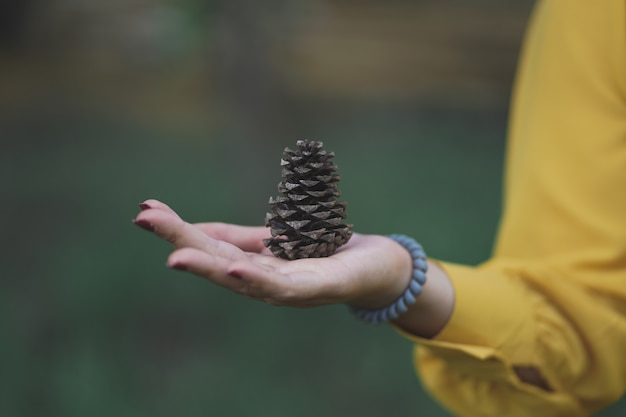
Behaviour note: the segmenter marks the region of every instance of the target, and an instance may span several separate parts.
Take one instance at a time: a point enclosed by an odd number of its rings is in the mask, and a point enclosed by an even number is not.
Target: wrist
[[[413,239],[407,236],[394,234],[389,236],[389,238],[401,245],[404,250],[410,254],[412,267],[411,277],[408,284],[404,290],[391,302],[382,307],[373,309],[355,306],[351,306],[351,310],[356,316],[364,321],[372,324],[376,324],[393,320],[406,313],[411,306],[416,303],[417,299],[422,293],[422,288],[426,281],[427,263],[427,258],[422,246]]]
[[[369,323],[392,321],[398,326],[418,336],[428,338],[433,337],[443,329],[452,314],[454,303],[454,289],[446,272],[435,263],[426,261],[426,256],[421,246],[410,237],[399,235],[392,235],[388,242],[391,246],[387,245],[383,256],[380,250],[375,256],[386,268],[373,268],[379,273],[387,271],[372,281],[380,283],[379,290],[372,292],[368,292],[368,296],[357,298],[351,302],[351,309],[360,318]]]
[[[359,288],[353,292],[353,296],[346,303],[358,308],[377,309],[393,303],[406,289],[409,284],[413,267],[410,253],[398,243],[388,237],[380,236],[370,236],[380,240],[377,245],[379,251],[376,256],[377,262],[376,268],[371,268],[363,278],[356,283]]]
[[[431,338],[437,335],[445,326],[452,315],[454,307],[455,293],[454,288],[447,274],[436,262],[428,261],[428,267],[427,280],[423,288],[422,294],[418,298],[415,304],[409,307],[408,311],[393,321],[395,325],[419,337],[427,338]]]

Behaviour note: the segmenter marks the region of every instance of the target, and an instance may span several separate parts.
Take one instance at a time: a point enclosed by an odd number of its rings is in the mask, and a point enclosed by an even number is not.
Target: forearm
[[[427,338],[431,338],[438,334],[444,327],[448,321],[452,313],[454,306],[454,289],[448,277],[442,269],[436,263],[429,261],[428,266],[427,279],[422,291],[421,295],[417,297],[416,303],[409,307],[408,311],[400,316],[393,322],[406,331],[420,337]]]

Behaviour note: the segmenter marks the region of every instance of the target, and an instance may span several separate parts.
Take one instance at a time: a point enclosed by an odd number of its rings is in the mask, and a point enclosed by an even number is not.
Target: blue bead
[[[426,256],[424,252],[421,248],[414,248],[410,250],[411,256],[414,258],[426,259]]]
[[[420,286],[418,286],[416,290],[417,291],[413,291],[413,288],[411,288],[411,293],[415,296],[413,297],[418,297],[422,292],[422,287]]]
[[[389,310],[387,309],[382,309],[381,312],[380,317],[381,321],[388,321],[389,317],[388,318]]]
[[[408,239],[407,243],[407,247],[411,249],[418,249],[418,250],[422,248],[420,244],[419,243],[412,239]]]
[[[373,316],[372,318],[372,322],[377,324],[378,323],[381,321],[381,317],[383,312],[383,310],[377,310],[379,311],[375,311]]]
[[[407,305],[411,305],[415,303],[416,300],[412,293],[409,291],[405,291],[404,295],[403,293],[403,298],[405,302]]]
[[[389,319],[397,319],[399,315],[397,308],[398,304],[396,303],[394,303],[394,304],[390,306],[388,315]]]
[[[426,274],[422,271],[417,269],[413,271],[412,278],[416,281],[421,285],[424,285],[426,280]]]
[[[376,313],[376,311],[366,311],[362,318],[365,321],[370,322],[374,322],[374,317]]]
[[[414,267],[420,270],[425,271],[427,270],[427,264],[423,259],[417,258],[418,259],[414,259],[413,264]]]
[[[414,279],[413,278],[410,282],[409,286],[410,290],[413,294],[417,294],[421,293],[421,283],[417,281]]]
[[[397,310],[399,313],[400,314],[404,313],[409,310],[403,298],[401,298],[396,302]]]

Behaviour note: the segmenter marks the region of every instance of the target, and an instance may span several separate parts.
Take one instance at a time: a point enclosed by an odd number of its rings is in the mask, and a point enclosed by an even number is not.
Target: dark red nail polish
[[[134,219],[133,222],[136,225],[148,231],[149,231],[153,232],[155,229],[155,227],[151,224],[145,220],[138,219]]]
[[[186,271],[189,269],[184,265],[176,262],[168,266],[169,268],[181,271]]]
[[[145,203],[140,203],[139,206],[142,211],[145,210],[152,208],[150,205],[144,202]]]

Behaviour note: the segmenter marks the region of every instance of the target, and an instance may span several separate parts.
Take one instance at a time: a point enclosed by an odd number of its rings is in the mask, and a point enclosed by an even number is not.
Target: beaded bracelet
[[[376,324],[389,321],[397,318],[408,310],[408,307],[416,302],[416,298],[421,294],[423,286],[426,280],[427,262],[427,258],[422,246],[413,239],[404,235],[394,234],[387,236],[401,245],[410,252],[413,262],[413,271],[411,280],[407,288],[396,301],[389,305],[380,309],[374,310],[352,306],[349,307],[357,317],[366,322],[372,324]]]

